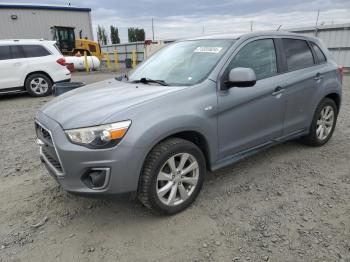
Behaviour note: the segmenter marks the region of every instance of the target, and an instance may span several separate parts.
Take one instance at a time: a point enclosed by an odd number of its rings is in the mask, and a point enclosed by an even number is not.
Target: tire
[[[172,215],[182,211],[192,204],[198,195],[203,184],[206,171],[205,159],[203,153],[196,145],[189,141],[179,138],[171,138],[159,143],[154,147],[148,155],[144,163],[139,182],[138,197],[141,203],[157,214],[164,215]],[[184,173],[192,168],[194,169],[190,172]],[[186,160],[182,163],[181,159]]]
[[[332,136],[335,128],[338,114],[338,109],[334,101],[328,98],[324,98],[319,104],[315,112],[311,125],[310,130],[308,135],[302,138],[302,142],[308,145],[317,147],[326,144]],[[325,113],[330,112],[326,110],[332,110],[333,117],[327,119]],[[322,127],[325,127],[322,132],[323,136],[321,135],[321,131]],[[332,113],[327,113],[330,114]]]
[[[44,74],[40,73],[35,73],[30,75],[29,75],[25,81],[25,87],[27,91],[31,96],[36,97],[40,97],[47,96],[52,94],[52,86],[53,84],[50,78]]]

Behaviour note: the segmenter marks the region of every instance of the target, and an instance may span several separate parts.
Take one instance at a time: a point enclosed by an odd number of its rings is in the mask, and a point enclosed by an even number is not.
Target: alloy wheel
[[[193,155],[186,153],[181,153],[173,156],[168,159],[162,167],[159,172],[157,178],[157,195],[160,201],[164,204],[168,206],[175,206],[180,204],[187,200],[191,196],[195,189],[198,182],[199,176],[199,166],[197,161]]]
[[[327,138],[331,132],[332,128],[333,128],[335,115],[333,107],[332,107],[328,105],[321,110],[319,117],[317,121],[316,128],[316,135],[319,140],[323,140],[327,139]]]
[[[33,92],[34,93],[38,95],[42,95],[46,93],[49,87],[49,85],[47,81],[44,78],[40,77],[36,77],[38,78],[33,78],[30,83],[30,87]]]

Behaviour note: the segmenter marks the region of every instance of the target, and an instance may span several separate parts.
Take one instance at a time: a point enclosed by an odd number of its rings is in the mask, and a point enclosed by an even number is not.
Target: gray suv
[[[320,41],[316,38],[281,32],[247,34],[237,38],[227,35],[208,36],[180,41],[168,45],[146,60],[128,75],[92,84],[59,96],[47,104],[37,113],[35,121],[41,158],[48,170],[64,189],[73,193],[104,196],[135,192],[142,203],[157,213],[164,214],[173,214],[183,210],[193,202],[200,192],[207,170],[214,171],[267,148],[285,141],[298,138],[312,146],[323,146],[330,138],[334,130],[341,102],[342,70],[333,61]]]

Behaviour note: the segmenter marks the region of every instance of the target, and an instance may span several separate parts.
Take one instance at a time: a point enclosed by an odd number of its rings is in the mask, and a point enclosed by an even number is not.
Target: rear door
[[[304,131],[310,124],[310,117],[313,113],[315,101],[313,101],[317,98],[318,86],[321,78],[320,73],[320,68],[315,65],[315,60],[314,55],[308,42],[304,39],[288,38],[283,38],[282,40],[285,57],[285,70],[286,84],[285,88],[286,104],[286,108],[284,128],[284,135],[287,135]]]
[[[10,47],[7,45],[0,45],[0,89],[6,89],[11,87],[15,87],[13,85],[14,76],[13,72],[11,72],[13,69],[13,62],[12,57],[10,51]]]
[[[331,86],[329,82],[329,79],[333,79],[334,77],[334,71],[336,68],[331,66],[331,68],[329,65],[326,57],[319,45],[315,43],[310,41],[309,43],[313,52],[314,55],[316,75],[315,79],[317,83],[317,89],[320,91],[326,90],[327,86]]]
[[[28,73],[29,73],[37,71],[42,71],[48,73],[50,73],[53,64],[55,66],[59,64],[57,64],[53,58],[52,60],[51,52],[48,50],[43,46],[39,44],[30,44],[26,45],[22,45],[22,48],[24,52],[24,57],[25,55],[24,61],[29,65],[28,69]]]
[[[14,88],[23,87],[23,79],[27,66],[27,62],[25,61],[23,51],[19,45],[4,45],[0,47],[0,89]]]
[[[224,85],[230,70],[237,67],[247,67],[254,70],[258,79],[254,86],[244,88],[234,87],[227,90],[222,90],[218,91],[218,104],[219,108],[218,117],[219,157],[224,158],[244,150],[269,142],[273,139],[281,136],[283,128],[283,118],[285,102],[283,91],[284,81],[284,76],[279,74],[278,58],[275,46],[275,40],[271,38],[263,38],[246,42],[237,52],[227,66],[220,80],[220,85]]]

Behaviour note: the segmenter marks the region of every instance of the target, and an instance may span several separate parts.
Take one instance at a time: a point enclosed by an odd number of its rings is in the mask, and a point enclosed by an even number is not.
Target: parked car
[[[46,96],[52,93],[52,87],[54,83],[65,81],[70,81],[71,77],[70,71],[65,67],[65,59],[57,47],[55,41],[37,40],[32,40],[24,39],[22,40],[0,40],[0,94],[5,93],[15,93],[27,91],[31,96]]]
[[[341,91],[342,73],[318,39],[289,33],[274,32],[270,33],[252,33],[235,38],[230,35],[211,36],[190,39],[173,43],[165,47],[145,61],[127,76],[95,83],[64,94],[45,105],[36,115],[36,128],[41,157],[48,170],[67,191],[82,194],[101,195],[101,196],[135,192],[144,205],[161,214],[174,214],[187,208],[198,195],[203,183],[207,170],[214,171],[284,141],[300,138],[307,144],[313,146],[322,146],[332,137],[341,103]]]

